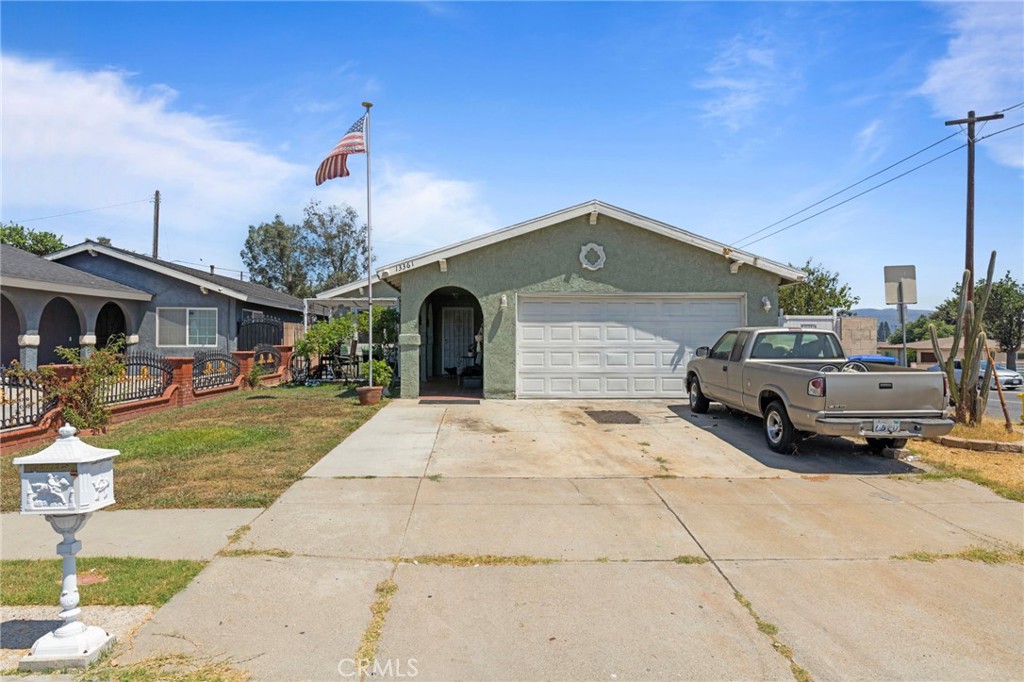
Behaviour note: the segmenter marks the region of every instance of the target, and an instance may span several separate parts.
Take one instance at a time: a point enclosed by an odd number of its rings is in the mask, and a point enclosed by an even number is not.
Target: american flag
[[[347,165],[347,158],[348,154],[366,153],[366,148],[364,130],[366,114],[356,121],[320,165],[316,174],[316,185],[318,186],[327,180],[339,177],[346,177],[350,175]]]

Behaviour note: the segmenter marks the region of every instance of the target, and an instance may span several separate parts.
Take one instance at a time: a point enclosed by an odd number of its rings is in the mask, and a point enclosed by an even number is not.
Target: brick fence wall
[[[198,391],[193,391],[193,357],[173,357],[165,358],[172,366],[172,380],[161,396],[109,406],[111,414],[110,423],[115,424],[131,420],[147,414],[170,408],[182,407],[202,400],[241,390],[244,386],[244,378],[253,366],[254,351],[231,352],[240,366],[240,374],[232,384]],[[59,407],[45,414],[38,425],[0,431],[0,446],[3,454],[53,439],[62,424]],[[274,386],[290,380],[289,369],[293,346],[274,346],[281,353],[281,361],[276,372],[262,376],[261,385]],[[61,378],[72,377],[77,368],[69,365],[55,365],[54,369]]]

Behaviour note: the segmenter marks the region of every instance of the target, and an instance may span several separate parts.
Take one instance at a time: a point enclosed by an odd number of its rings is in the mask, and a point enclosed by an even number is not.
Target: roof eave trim
[[[47,259],[52,261],[87,251],[95,251],[116,259],[128,262],[175,279],[193,284],[209,291],[218,293],[247,302],[258,302],[245,294],[231,289],[225,288],[219,284],[197,277],[142,259],[134,258],[129,254],[116,250],[108,249],[102,245],[89,243],[78,245],[44,256]],[[283,307],[279,305],[275,307]]]
[[[17,277],[4,276],[0,281],[5,286],[35,290],[109,298],[143,301],[150,301],[153,297],[150,293],[138,291],[123,291],[51,282],[43,280],[28,279]]]
[[[660,235],[722,256],[732,261],[740,262],[777,275],[794,283],[805,281],[805,272],[743,251],[734,250],[725,245],[681,229],[596,200],[593,200],[510,226],[378,268],[375,272],[381,280],[390,282],[389,278],[431,264],[443,258],[449,258],[594,212],[637,226]]]

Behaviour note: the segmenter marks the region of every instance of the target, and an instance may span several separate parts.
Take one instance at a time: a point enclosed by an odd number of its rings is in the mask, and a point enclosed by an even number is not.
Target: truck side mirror
[[[703,346],[697,348],[695,352],[695,357],[706,358],[709,354],[710,348],[707,346]]]

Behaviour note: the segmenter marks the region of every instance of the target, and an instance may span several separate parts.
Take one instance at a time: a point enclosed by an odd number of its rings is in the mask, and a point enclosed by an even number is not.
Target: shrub
[[[244,381],[247,386],[253,389],[258,388],[261,382],[264,372],[263,368],[259,365],[254,364],[244,378]]]
[[[110,411],[107,407],[108,387],[122,376],[125,370],[121,357],[124,341],[123,337],[113,339],[102,349],[94,349],[84,359],[77,348],[58,347],[54,350],[66,363],[75,366],[75,371],[69,377],[61,377],[52,367],[44,367],[36,371],[11,368],[16,375],[29,378],[41,385],[46,400],[56,398],[61,411],[62,419],[80,430],[103,430],[109,421]]]
[[[389,364],[382,360],[372,360],[373,385],[378,386],[386,387],[390,386],[393,376],[393,370]]]

